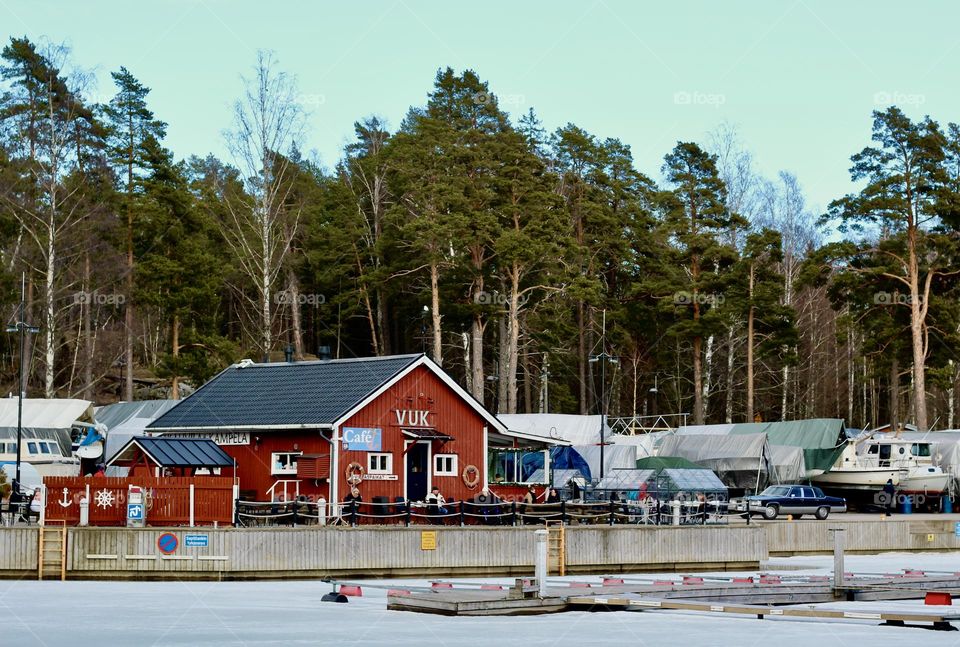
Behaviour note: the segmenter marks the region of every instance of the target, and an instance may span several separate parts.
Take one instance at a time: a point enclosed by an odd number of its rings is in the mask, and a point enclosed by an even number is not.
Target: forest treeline
[[[335,168],[324,168],[309,155],[304,96],[270,53],[261,54],[244,80],[224,135],[229,156],[177,159],[164,145],[166,125],[150,108],[149,90],[124,66],[111,73],[114,86],[105,95],[92,92],[91,75],[75,67],[67,48],[23,37],[5,43],[0,62],[0,287],[9,326],[17,323],[22,275],[25,279],[25,320],[40,330],[28,335],[24,387],[31,396],[108,400],[182,396],[240,357],[275,361],[426,352],[478,399],[498,412],[608,413],[619,416],[688,412],[690,423],[842,416],[854,427],[906,421],[928,429],[954,426],[958,339],[957,230],[960,225],[960,127],[910,118],[894,106],[873,113],[873,139],[850,158],[857,193],[838,197],[824,214],[811,212],[796,176],[760,177],[732,127],[722,126],[703,142],[679,142],[664,154],[662,169],[638,169],[622,140],[594,135],[571,123],[547,133],[533,110],[510,116],[474,71],[438,70],[432,92],[392,130],[379,117],[362,117]],[[3,338],[0,378],[16,393],[19,350],[16,334]]]

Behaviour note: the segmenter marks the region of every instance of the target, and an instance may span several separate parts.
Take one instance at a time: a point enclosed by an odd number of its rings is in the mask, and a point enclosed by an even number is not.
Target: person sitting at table
[[[561,498],[556,488],[550,488],[546,499],[546,503],[550,504],[551,503],[557,503],[561,502]]]
[[[446,500],[440,492],[438,487],[435,486],[427,496],[426,495],[425,502],[427,503],[429,515],[444,515],[448,514],[448,509],[446,506]]]
[[[474,499],[475,503],[479,505],[479,514],[483,516],[484,523],[491,524],[495,524],[500,522],[500,508],[496,504],[500,502],[499,498],[488,489],[484,488]]]

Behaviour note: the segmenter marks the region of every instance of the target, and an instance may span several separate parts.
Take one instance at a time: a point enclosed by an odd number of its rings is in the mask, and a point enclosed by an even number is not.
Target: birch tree
[[[63,309],[60,297],[68,287],[65,276],[65,259],[61,257],[70,241],[70,233],[83,218],[85,204],[82,196],[87,188],[83,178],[82,148],[88,143],[77,136],[89,130],[78,126],[79,121],[94,122],[93,112],[81,101],[80,92],[87,78],[81,73],[70,74],[63,71],[68,64],[69,50],[62,46],[48,45],[42,50],[26,39],[14,39],[3,50],[4,76],[24,90],[29,103],[13,104],[16,112],[30,111],[24,120],[30,130],[25,138],[31,150],[21,167],[20,186],[14,197],[5,193],[5,198],[18,222],[22,236],[32,242],[36,253],[33,269],[39,276],[42,309],[43,379],[45,398],[56,396],[57,351],[61,343],[60,317]]]
[[[286,200],[293,186],[290,180],[297,170],[288,156],[301,136],[305,125],[305,114],[294,78],[278,69],[278,64],[271,53],[261,51],[252,77],[243,79],[245,90],[234,106],[233,127],[225,133],[227,145],[244,180],[244,192],[225,191],[223,198],[228,208],[229,218],[222,224],[223,236],[233,251],[240,271],[255,288],[253,297],[243,291],[253,324],[252,335],[262,356],[267,358],[274,345],[274,288],[299,225],[300,207]]]

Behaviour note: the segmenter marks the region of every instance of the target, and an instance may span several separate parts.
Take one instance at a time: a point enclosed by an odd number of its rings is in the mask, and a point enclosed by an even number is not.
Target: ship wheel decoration
[[[113,492],[105,489],[102,489],[95,494],[95,499],[97,506],[104,508],[109,508],[114,506],[115,497]]]

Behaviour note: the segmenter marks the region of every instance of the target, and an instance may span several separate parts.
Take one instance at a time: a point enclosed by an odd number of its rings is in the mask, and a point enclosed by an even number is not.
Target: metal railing
[[[631,435],[636,435],[655,432],[672,431],[682,426],[686,426],[689,414],[685,413],[620,417],[608,417],[607,421],[612,434]]]
[[[658,500],[649,497],[643,500],[599,501],[566,501],[533,504],[494,498],[484,501],[452,501],[439,505],[401,500],[390,502],[335,502],[298,500],[269,502],[237,501],[235,526],[272,526],[338,525],[345,526],[383,525],[516,526],[551,523],[569,525],[705,525],[726,523],[729,516],[743,516],[741,512],[730,510],[727,501]]]

